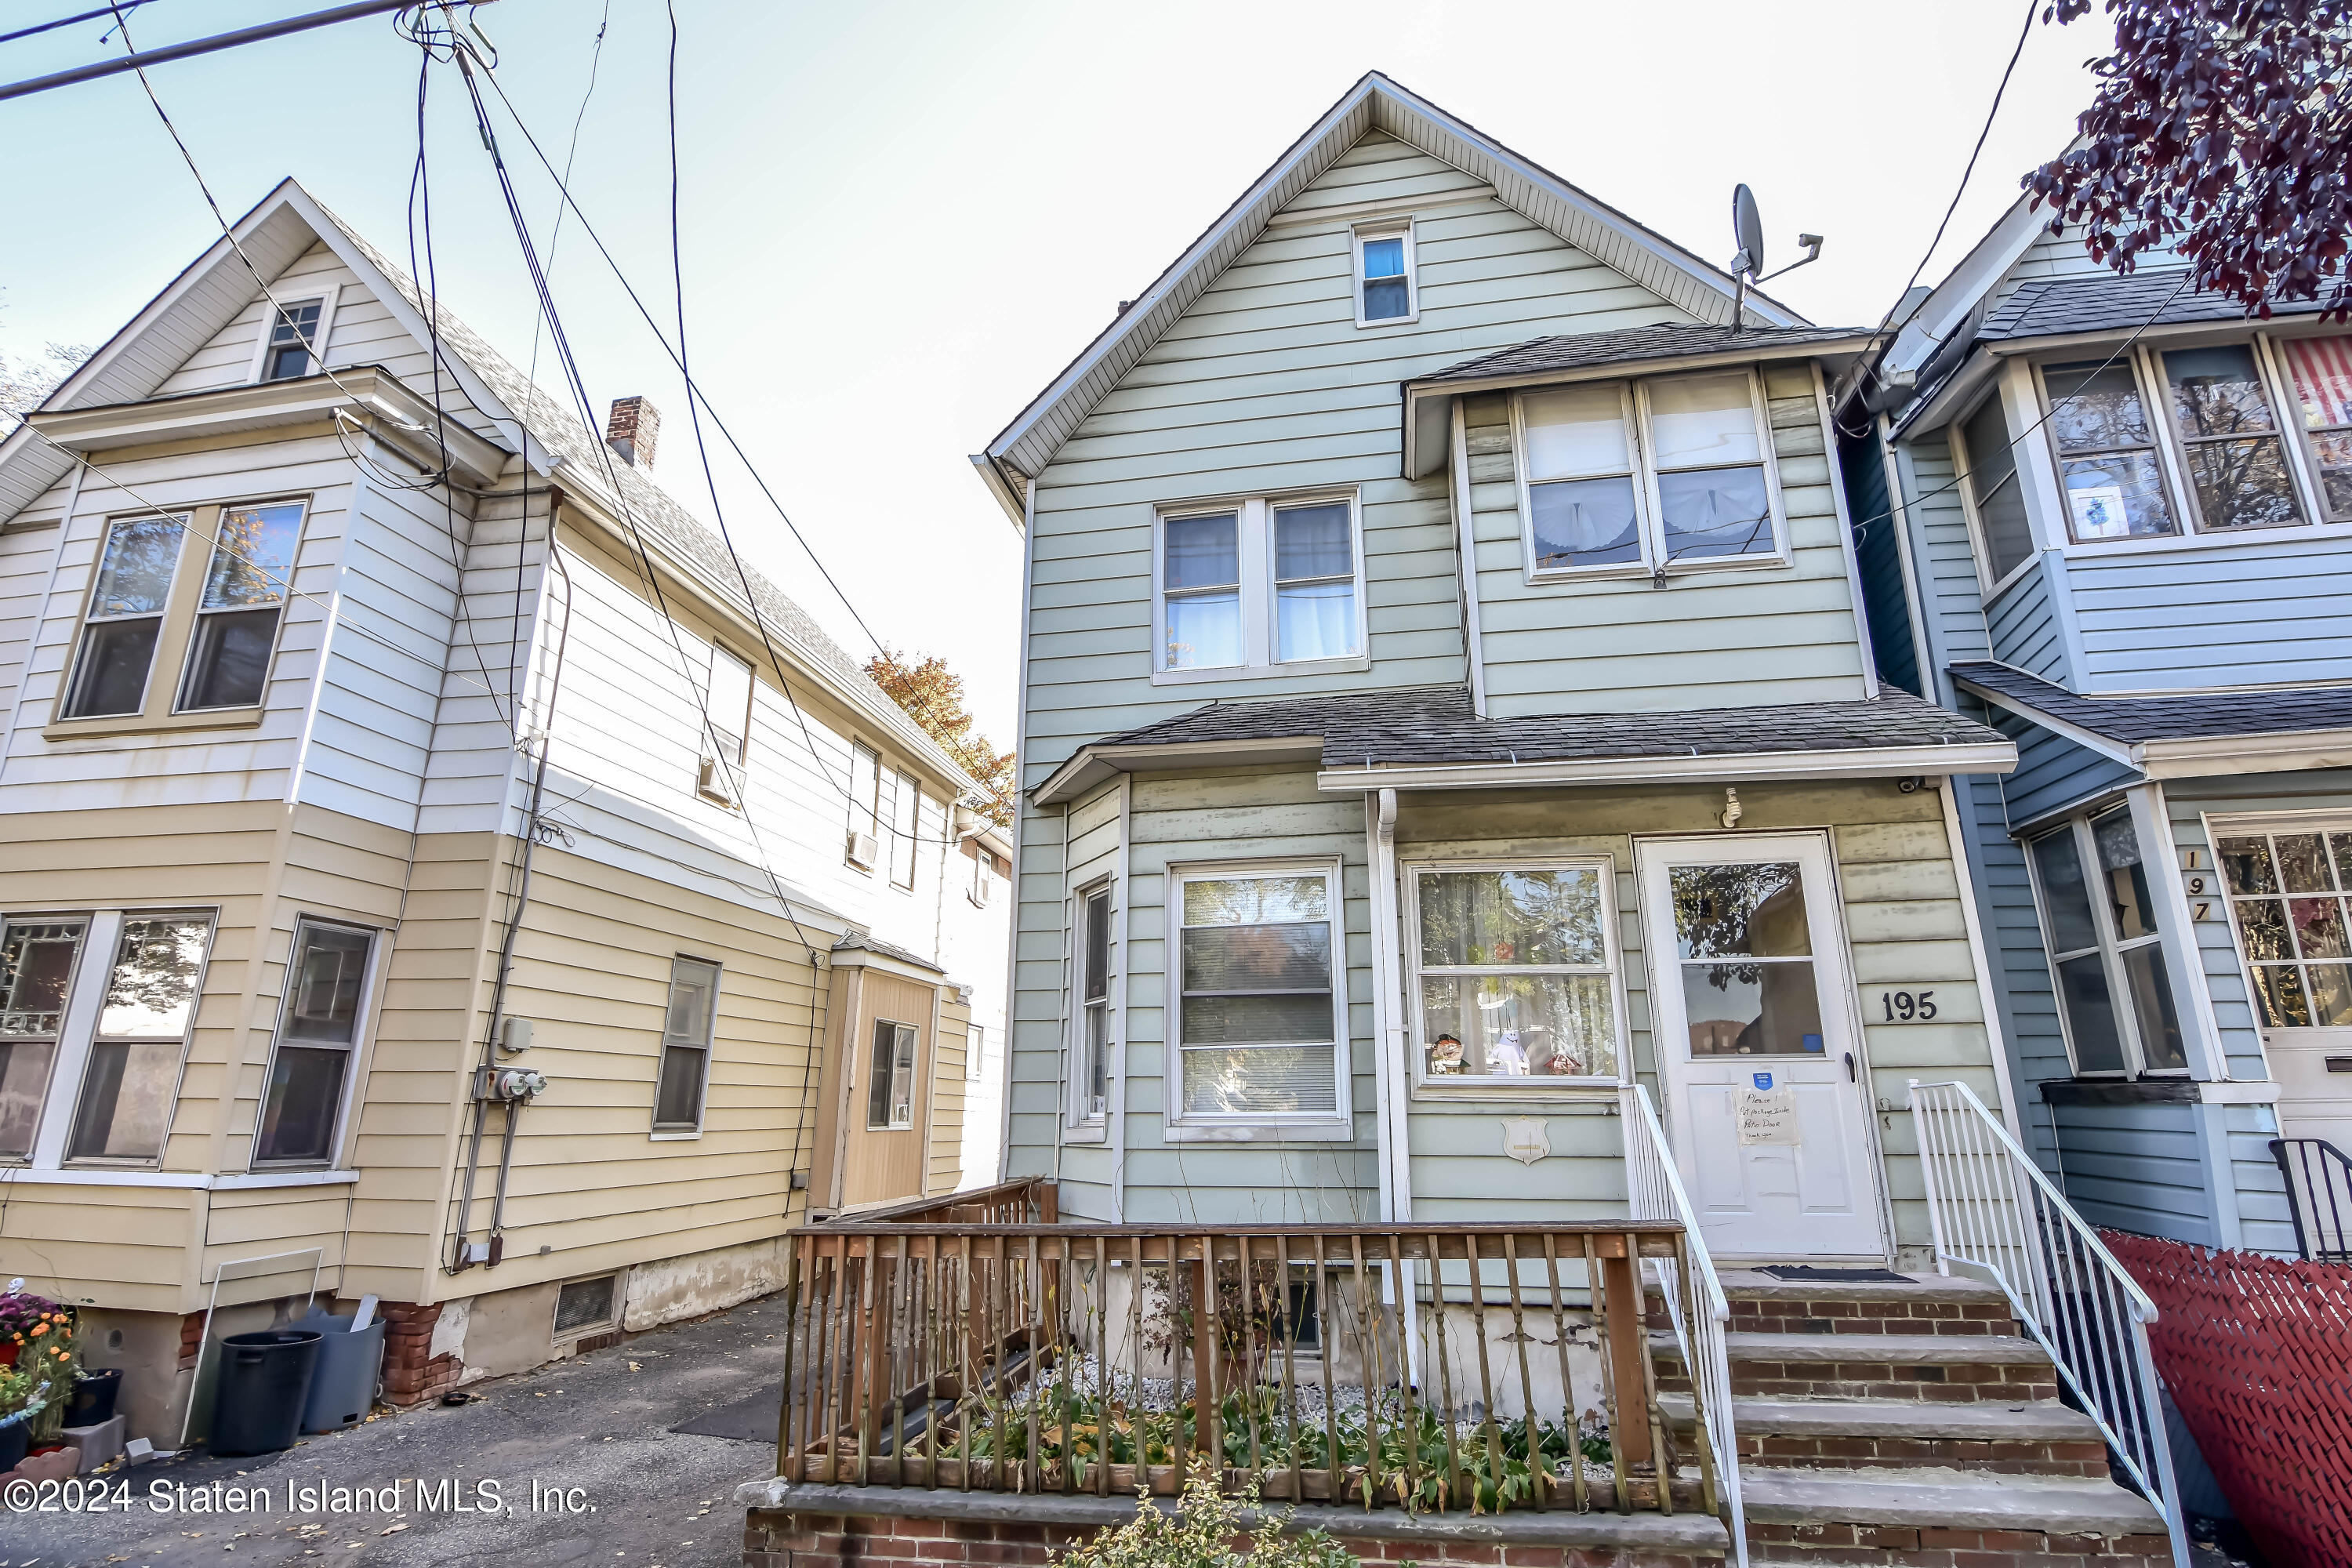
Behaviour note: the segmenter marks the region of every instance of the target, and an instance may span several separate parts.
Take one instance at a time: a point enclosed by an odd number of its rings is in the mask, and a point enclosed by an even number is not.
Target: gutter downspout
[[[1470,470],[1466,444],[1466,417],[1462,398],[1454,398],[1451,412],[1452,483],[1466,671],[1475,717],[1487,718],[1487,708],[1475,545]]]
[[[1381,1212],[1383,1224],[1408,1223],[1412,1216],[1404,1062],[1405,1040],[1399,986],[1401,965],[1394,840],[1398,799],[1394,788],[1385,788],[1365,795],[1372,930],[1376,1114]],[[1411,1376],[1419,1379],[1417,1290],[1409,1267],[1402,1278],[1390,1280],[1404,1315]]]

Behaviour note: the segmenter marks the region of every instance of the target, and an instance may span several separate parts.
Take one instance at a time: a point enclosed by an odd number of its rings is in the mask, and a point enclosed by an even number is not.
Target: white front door
[[[1729,1258],[1884,1257],[1859,1042],[1847,1003],[1850,984],[1825,840],[1820,835],[1725,835],[1698,839],[1642,841],[1637,847],[1659,1061],[1670,1139],[1709,1249]]]
[[[2265,1030],[2263,1036],[2271,1071],[2280,1087],[2275,1109],[2281,1137],[2292,1139],[2324,1139],[2352,1154],[2352,1027],[2329,1028],[2281,1028]]]

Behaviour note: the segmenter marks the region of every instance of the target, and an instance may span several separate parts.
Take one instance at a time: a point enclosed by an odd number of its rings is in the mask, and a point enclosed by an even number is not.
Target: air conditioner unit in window
[[[698,774],[698,791],[703,795],[733,805],[734,789],[727,770],[715,757],[704,756],[699,761]]]
[[[852,831],[847,836],[846,857],[850,863],[865,869],[872,869],[877,862],[878,847],[876,835]]]

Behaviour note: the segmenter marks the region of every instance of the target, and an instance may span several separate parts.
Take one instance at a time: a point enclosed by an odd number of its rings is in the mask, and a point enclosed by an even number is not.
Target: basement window
[[[618,1274],[608,1274],[564,1282],[559,1289],[554,1313],[553,1338],[562,1341],[614,1325],[619,1297]]]

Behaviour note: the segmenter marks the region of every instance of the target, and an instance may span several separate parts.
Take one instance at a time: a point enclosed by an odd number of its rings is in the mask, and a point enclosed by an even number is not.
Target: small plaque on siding
[[[1510,1157],[1530,1166],[1550,1153],[1547,1127],[1544,1121],[1535,1119],[1521,1118],[1504,1121],[1503,1126],[1503,1151]]]
[[[1738,1089],[1736,1110],[1738,1141],[1742,1146],[1770,1145],[1795,1146],[1800,1141],[1792,1087],[1774,1087],[1774,1074],[1758,1071],[1750,1074],[1751,1083]]]

